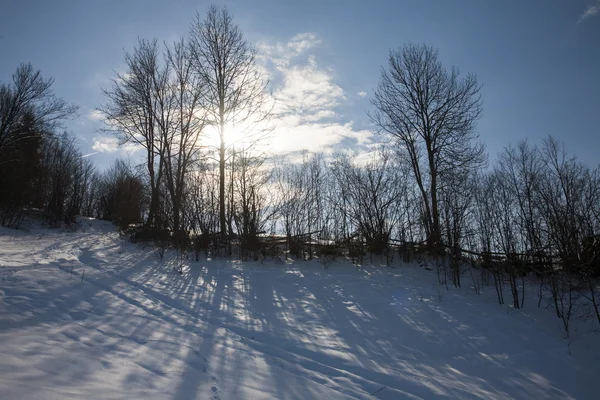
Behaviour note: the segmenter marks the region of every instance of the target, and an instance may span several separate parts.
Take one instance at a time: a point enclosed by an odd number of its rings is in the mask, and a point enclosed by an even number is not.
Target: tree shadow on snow
[[[113,240],[83,248],[77,260],[58,259],[55,271],[71,281],[69,292],[60,287],[32,297],[23,310],[31,311],[30,315],[0,327],[0,332],[40,329],[48,331],[46,343],[31,344],[22,350],[24,356],[33,356],[52,346],[60,347],[51,357],[41,358],[28,378],[35,379],[59,367],[62,373],[53,375],[53,384],[62,387],[88,383],[102,375],[118,381],[116,390],[137,396],[160,392],[167,398],[179,400],[194,398],[240,398],[261,389],[278,399],[319,398],[322,389],[340,396],[371,395],[381,398],[507,398],[518,394],[524,398],[561,398],[578,397],[576,385],[559,388],[548,383],[561,381],[551,367],[528,362],[536,338],[520,338],[519,346],[511,346],[499,328],[485,321],[477,325],[480,309],[460,313],[419,294],[420,289],[399,273],[383,269],[357,271],[351,266],[325,270],[316,264],[300,262],[290,266],[261,265],[220,260],[187,261],[182,275],[175,273],[176,256],[171,253],[161,262],[153,251],[134,248],[117,255],[119,243]],[[73,355],[84,353],[90,357],[86,364]],[[127,360],[127,368],[114,366],[114,360]],[[87,270],[83,281],[79,281],[83,267]],[[568,376],[586,373],[573,369]],[[81,273],[71,276],[71,267]],[[106,253],[114,259],[105,262]],[[44,313],[32,313],[43,308]]]

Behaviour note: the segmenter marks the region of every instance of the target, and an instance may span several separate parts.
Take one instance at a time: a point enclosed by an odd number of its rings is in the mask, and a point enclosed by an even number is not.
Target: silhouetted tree
[[[245,123],[256,123],[264,119],[268,113],[264,113],[266,81],[262,79],[255,65],[256,51],[246,40],[238,26],[234,24],[232,16],[226,8],[212,5],[208,10],[204,18],[198,13],[191,26],[189,39],[191,52],[196,71],[206,89],[204,93],[206,106],[211,123],[217,128],[219,137],[218,153],[219,173],[219,218],[221,235],[226,235],[228,231],[226,215],[226,171],[227,129],[231,129],[234,122],[239,126]]]
[[[160,186],[165,169],[167,142],[166,138],[173,122],[174,99],[169,96],[169,71],[168,64],[162,63],[160,51],[157,41],[140,39],[133,52],[125,54],[126,73],[116,73],[116,78],[112,79],[110,88],[102,90],[108,101],[99,110],[103,113],[108,129],[120,138],[121,143],[131,142],[141,145],[146,151],[146,164],[150,187],[150,203],[146,226],[153,229],[162,229],[165,223],[159,219]]]
[[[203,130],[206,124],[206,110],[202,102],[205,98],[205,89],[203,80],[194,72],[194,65],[189,46],[187,46],[184,40],[180,40],[167,50],[167,61],[170,65],[172,75],[169,86],[170,94],[174,99],[173,126],[167,131],[165,139],[165,179],[170,199],[173,231],[178,233],[184,229],[185,198],[184,194],[187,175],[200,153],[200,141]]]
[[[427,239],[430,246],[437,246],[441,243],[442,233],[440,225],[439,194],[440,180],[449,175],[463,174],[480,165],[485,160],[484,147],[474,142],[477,137],[474,132],[475,123],[481,113],[480,87],[474,74],[468,74],[464,79],[460,79],[458,68],[445,69],[439,60],[437,51],[425,45],[408,44],[400,50],[390,52],[388,69],[382,68],[381,78],[371,103],[377,108],[370,116],[374,124],[383,132],[388,133],[397,139],[401,150],[407,154],[411,163],[414,177],[423,201]]]
[[[344,192],[346,208],[345,213],[356,232],[365,242],[367,250],[371,253],[380,254],[389,249],[389,241],[393,231],[399,221],[401,214],[402,197],[406,195],[406,181],[401,174],[402,170],[394,164],[389,151],[382,150],[373,154],[373,160],[368,162],[363,166],[355,165],[347,155],[339,155],[332,164],[332,172],[339,186],[344,188]]]
[[[29,136],[25,134],[33,126],[38,127],[38,132],[42,130],[49,132],[60,125],[61,121],[73,115],[77,111],[77,107],[69,104],[65,101],[55,96],[51,88],[54,79],[44,79],[39,70],[34,70],[31,64],[23,64],[18,67],[12,78],[12,84],[0,83],[0,155],[8,148],[15,145],[19,141],[27,139]],[[12,159],[3,157],[0,163],[7,163]]]
[[[100,178],[100,183],[98,191],[98,209],[100,218],[111,221],[121,228],[127,228],[129,225],[142,222],[145,209],[146,199],[146,187],[142,179],[134,170],[130,164],[121,159],[117,159],[111,166]]]
[[[39,70],[35,71],[30,64],[22,64],[17,69],[10,84],[0,83],[0,224],[8,226],[18,227],[21,223],[24,209],[32,206],[39,192],[38,183],[42,174],[43,147],[45,142],[52,139],[53,130],[60,126],[61,121],[71,116],[76,112],[77,107],[70,105],[54,95],[51,88],[53,80],[43,78]]]

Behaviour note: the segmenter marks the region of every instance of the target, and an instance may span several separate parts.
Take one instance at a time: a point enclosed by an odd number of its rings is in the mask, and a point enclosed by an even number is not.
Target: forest
[[[462,74],[456,67],[442,65],[436,49],[426,44],[400,44],[383,63],[378,85],[370,95],[371,108],[366,111],[380,140],[368,155],[354,152],[305,152],[287,157],[269,155],[268,138],[278,129],[269,120],[274,105],[269,95],[269,81],[258,66],[257,50],[246,38],[226,8],[213,6],[192,20],[188,35],[173,43],[144,37],[123,56],[124,72],[115,72],[109,86],[102,89],[105,101],[97,106],[107,131],[126,144],[142,148],[137,159],[118,159],[109,169],[101,170],[81,152],[73,134],[64,130],[64,123],[77,114],[77,106],[53,94],[53,80],[26,62],[17,67],[13,76],[0,78],[0,225],[18,229],[27,215],[39,215],[51,226],[76,228],[78,215],[113,221],[125,239],[179,252],[182,257],[218,257],[251,260],[318,259],[326,269],[345,258],[360,266],[367,258],[381,263],[382,268],[396,260],[428,262],[442,284],[479,290],[486,285],[495,288],[499,304],[509,303],[514,307],[551,307],[567,332],[574,317],[600,321],[600,170],[580,162],[561,142],[550,136],[537,145],[524,139],[490,156],[476,131],[483,112],[482,86],[475,73]],[[525,290],[538,290],[538,304],[525,304]]]

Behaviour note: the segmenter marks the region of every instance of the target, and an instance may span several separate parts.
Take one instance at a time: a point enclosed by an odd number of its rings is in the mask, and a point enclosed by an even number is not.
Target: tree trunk
[[[219,161],[219,212],[220,228],[221,234],[224,238],[227,234],[226,223],[226,216],[225,193],[225,152],[224,123],[221,119],[220,128],[220,138]]]

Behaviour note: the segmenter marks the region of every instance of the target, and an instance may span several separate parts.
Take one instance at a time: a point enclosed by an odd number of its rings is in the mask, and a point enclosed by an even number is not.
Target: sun
[[[252,131],[247,131],[247,129],[239,124],[237,125],[234,123],[227,123],[224,128],[225,144],[227,148],[234,148],[232,147],[240,148],[247,147],[249,139],[252,135]]]
[[[269,139],[271,132],[266,124],[256,124],[227,122],[224,127],[224,140],[225,148],[227,152],[234,150],[239,151],[247,150],[259,147],[263,148],[268,145]],[[205,128],[201,135],[202,146],[217,150],[220,148],[221,140],[218,127],[214,125],[210,125]]]
[[[221,142],[221,140],[218,127],[215,125],[210,125],[205,128],[201,134],[202,136],[201,140],[204,147],[208,147],[212,148],[219,149]],[[232,124],[226,124],[224,128],[224,138],[225,146],[227,149],[235,147],[241,143],[244,139],[242,133]]]

